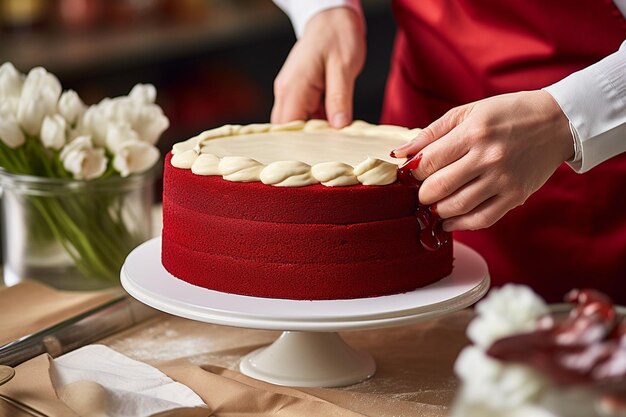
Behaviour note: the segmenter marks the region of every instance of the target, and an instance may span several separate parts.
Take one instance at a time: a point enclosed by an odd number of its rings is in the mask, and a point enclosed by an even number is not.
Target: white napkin
[[[183,407],[206,407],[201,398],[186,386],[173,380],[157,369],[147,364],[132,359],[103,345],[89,345],[54,359],[51,373],[53,385],[59,397],[80,415],[116,417],[140,417]]]

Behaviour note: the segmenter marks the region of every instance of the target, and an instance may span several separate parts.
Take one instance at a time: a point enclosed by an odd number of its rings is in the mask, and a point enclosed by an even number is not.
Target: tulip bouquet
[[[141,221],[141,215],[128,209],[128,200],[124,193],[125,183],[151,170],[161,157],[155,144],[169,123],[161,108],[155,104],[156,91],[153,85],[136,85],[127,96],[107,98],[92,106],[87,107],[73,90],[63,91],[59,79],[41,67],[32,69],[27,75],[21,74],[10,62],[0,66],[0,165],[5,181],[0,181],[4,192],[3,199],[7,200],[7,189],[15,178],[45,178],[52,188],[61,182],[69,190],[87,190],[83,192],[65,192],[55,197],[43,192],[29,193],[21,198],[32,214],[22,227],[28,228],[29,250],[37,253],[37,246],[53,241],[61,246],[83,276],[117,283],[120,266],[129,251],[147,237],[136,231],[133,222]],[[5,267],[13,244],[5,231],[4,253]],[[4,213],[4,229],[10,229],[15,221]]]

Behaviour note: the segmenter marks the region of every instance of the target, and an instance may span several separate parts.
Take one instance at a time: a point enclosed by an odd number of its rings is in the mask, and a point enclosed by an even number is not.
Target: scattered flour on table
[[[355,385],[339,388],[345,391],[349,391],[357,393],[364,393],[384,396],[388,400],[411,401],[419,401],[428,398],[430,403],[433,405],[447,404],[454,395],[458,386],[458,381],[454,378],[450,378],[445,381],[437,381],[437,389],[431,389],[427,387],[420,387],[420,384],[396,375],[392,377],[381,377],[374,374],[374,377]]]
[[[192,364],[200,366],[208,364],[232,370],[238,371],[242,355],[228,354],[218,352],[214,353],[208,353],[196,356],[189,359]]]
[[[413,399],[414,393],[378,394],[367,392],[359,393],[352,391],[345,390],[350,396],[353,404],[359,404],[359,408],[352,411],[363,412],[367,410],[374,409],[381,413],[376,417],[414,417],[418,416],[441,417],[449,417],[449,406],[441,404],[432,404],[427,401],[421,401]]]
[[[186,357],[190,357],[208,352],[212,349],[213,345],[211,336],[193,335],[185,335],[170,327],[170,323],[166,321],[165,322],[153,325],[129,336],[113,342],[109,346],[114,349],[127,355],[132,358],[142,361],[163,361]]]

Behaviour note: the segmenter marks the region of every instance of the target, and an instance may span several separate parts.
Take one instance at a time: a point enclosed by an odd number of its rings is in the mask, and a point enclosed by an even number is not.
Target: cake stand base
[[[355,351],[335,332],[396,326],[445,315],[469,306],[479,300],[487,291],[490,283],[487,265],[479,254],[463,244],[455,242],[454,267],[452,274],[433,284],[406,293],[370,298],[339,300],[295,300],[262,298],[223,293],[191,285],[171,275],[160,263],[161,238],[155,238],[139,246],[129,254],[121,270],[121,284],[130,295],[149,306],[174,315],[203,322],[254,329],[280,330],[285,331],[272,345],[252,352],[243,358],[240,364],[240,371],[247,376],[275,384],[302,387],[332,387],[349,385],[370,378],[375,372],[375,362],[367,353]]]
[[[272,345],[254,351],[245,356],[240,363],[240,371],[247,376],[279,385],[306,387],[334,387],[350,385],[360,382],[372,376],[375,372],[376,367],[373,358],[365,352],[353,350],[336,332],[303,332],[285,331]]]

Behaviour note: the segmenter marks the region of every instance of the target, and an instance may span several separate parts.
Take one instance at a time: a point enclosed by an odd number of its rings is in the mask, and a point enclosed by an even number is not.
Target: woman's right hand
[[[343,127],[352,122],[352,106],[354,83],[364,64],[366,51],[365,36],[365,25],[362,16],[351,8],[341,7],[322,11],[310,19],[301,38],[295,44],[274,82],[275,100],[270,120],[274,123],[283,123],[294,120],[308,120],[320,110],[322,96],[324,98],[324,108],[330,124],[337,129]]]

